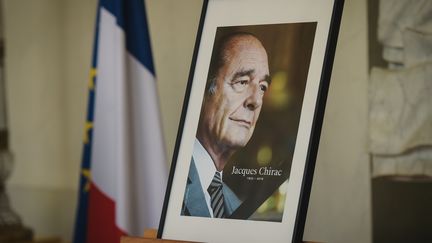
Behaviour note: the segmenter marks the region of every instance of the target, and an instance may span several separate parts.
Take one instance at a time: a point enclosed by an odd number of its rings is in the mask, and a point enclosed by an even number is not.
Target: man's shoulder
[[[223,184],[223,193],[225,201],[225,205],[228,210],[230,214],[238,208],[242,202],[237,196],[230,188],[229,186],[224,183]]]
[[[196,167],[194,159],[192,158],[190,163],[188,175],[188,180],[193,181],[197,180],[199,179],[198,172],[198,171]]]

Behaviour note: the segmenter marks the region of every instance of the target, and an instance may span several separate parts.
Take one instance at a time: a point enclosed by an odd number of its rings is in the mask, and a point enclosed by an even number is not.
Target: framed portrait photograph
[[[161,221],[158,233],[158,238],[204,242],[301,242],[303,233],[329,83],[342,11],[343,0],[210,0],[204,2],[201,18],[170,174]]]

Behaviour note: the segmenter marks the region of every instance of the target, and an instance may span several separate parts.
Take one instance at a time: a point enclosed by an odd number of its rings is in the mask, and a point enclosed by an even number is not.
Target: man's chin
[[[238,137],[234,137],[236,138],[229,138],[224,141],[225,144],[229,147],[233,149],[239,149],[243,147],[248,143],[249,139],[249,138],[238,139],[240,138]]]

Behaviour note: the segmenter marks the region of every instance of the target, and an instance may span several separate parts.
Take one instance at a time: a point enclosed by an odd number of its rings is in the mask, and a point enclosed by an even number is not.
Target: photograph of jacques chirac
[[[315,32],[316,23],[293,23],[289,24],[258,25],[223,27],[217,28],[201,110],[199,121],[193,148],[182,206],[181,215],[214,218],[229,218],[281,222],[286,197],[286,183],[288,182],[297,133]]]

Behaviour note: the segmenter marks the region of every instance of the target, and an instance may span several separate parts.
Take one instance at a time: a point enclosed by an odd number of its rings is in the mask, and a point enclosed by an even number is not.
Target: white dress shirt
[[[205,198],[208,209],[210,213],[211,217],[213,217],[213,211],[211,205],[211,201],[210,196],[207,190],[211,183],[213,179],[215,172],[217,171],[213,161],[209,154],[206,150],[196,138],[195,140],[193,152],[193,160],[195,161],[195,165],[198,173],[199,178]],[[220,173],[222,181],[222,170]]]

